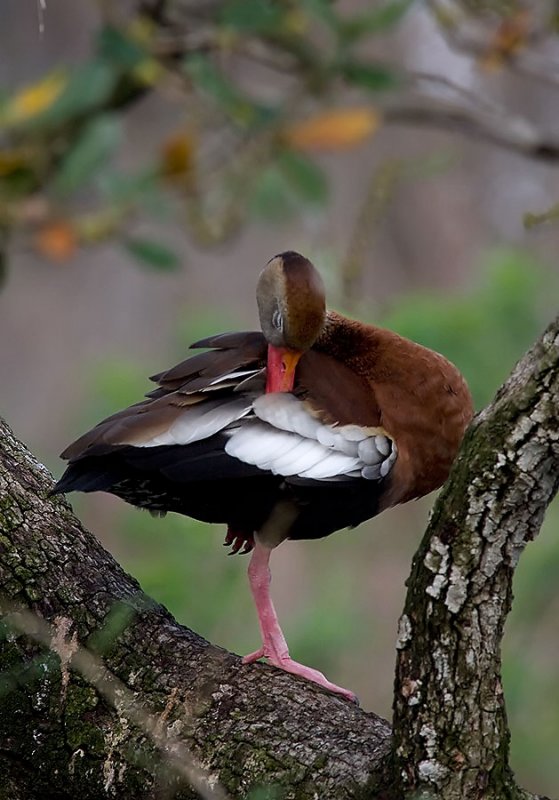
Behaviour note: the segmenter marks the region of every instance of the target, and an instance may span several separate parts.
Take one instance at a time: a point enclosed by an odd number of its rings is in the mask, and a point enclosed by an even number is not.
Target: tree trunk
[[[413,563],[404,613],[400,619],[394,710],[394,749],[403,788],[416,796],[500,800],[521,796],[508,765],[509,734],[501,678],[500,648],[505,620],[512,604],[512,575],[525,545],[538,534],[546,508],[559,489],[559,318],[521,361],[492,404],[476,417],[469,429],[451,476],[439,497],[427,531]]]
[[[527,797],[515,784],[508,766],[508,731],[500,679],[499,649],[505,618],[510,607],[512,573],[525,543],[537,534],[546,507],[559,486],[559,317],[520,363],[495,400],[472,424],[455,468],[435,508],[429,529],[414,561],[406,606],[400,625],[393,740],[387,722],[311,684],[263,665],[242,666],[239,658],[212,645],[174,621],[168,611],[151,601],[75,518],[65,500],[48,498],[51,476],[16,439],[5,424],[0,423],[0,581],[4,627],[0,655],[0,800],[29,800],[33,798],[187,798],[196,796],[221,797],[218,782],[233,798],[247,797],[252,787],[280,785],[283,799],[438,797],[448,799]],[[179,765],[187,762],[198,777],[187,782]]]

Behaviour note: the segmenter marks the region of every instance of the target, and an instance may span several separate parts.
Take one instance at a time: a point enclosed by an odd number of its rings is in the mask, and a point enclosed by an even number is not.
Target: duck
[[[270,558],[274,549],[287,540],[317,539],[356,526],[390,508],[428,494],[445,483],[473,413],[472,398],[463,375],[445,356],[381,327],[354,320],[326,307],[324,282],[312,262],[295,251],[286,251],[270,259],[257,280],[256,294],[261,330],[221,333],[196,342],[190,347],[198,351],[173,367],[150,377],[156,387],[137,403],[106,418],[67,447],[61,455],[69,464],[52,493],[104,491],[156,516],[174,512],[209,523],[226,524],[225,542],[233,553],[250,553],[248,577],[260,628],[261,646],[243,658],[244,665],[262,660],[353,701],[354,693],[328,680],[321,671],[297,662],[291,656],[272,601]]]

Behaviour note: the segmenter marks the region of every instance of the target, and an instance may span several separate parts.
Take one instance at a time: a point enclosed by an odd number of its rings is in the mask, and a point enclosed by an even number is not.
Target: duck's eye
[[[273,312],[271,321],[273,327],[277,330],[281,332],[283,331],[283,323],[284,325],[283,317],[280,310],[277,307]]]

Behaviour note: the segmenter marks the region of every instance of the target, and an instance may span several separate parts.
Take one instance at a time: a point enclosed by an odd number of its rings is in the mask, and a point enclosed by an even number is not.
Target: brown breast
[[[301,381],[307,384],[307,393],[310,403],[324,409],[326,414],[342,423],[351,422],[368,426],[382,426],[398,445],[398,457],[381,502],[381,509],[424,495],[437,488],[446,480],[466,428],[473,416],[473,404],[466,382],[456,367],[441,355],[387,330],[348,319],[335,312],[329,312],[324,332],[313,348],[322,359],[317,358],[312,370],[301,362]]]

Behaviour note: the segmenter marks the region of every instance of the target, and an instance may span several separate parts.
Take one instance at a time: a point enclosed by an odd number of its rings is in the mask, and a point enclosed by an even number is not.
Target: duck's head
[[[269,261],[259,277],[256,293],[262,331],[268,343],[267,376],[266,392],[292,391],[297,363],[304,352],[312,346],[322,331],[326,316],[324,284],[320,275],[311,262],[296,252],[289,251],[276,256]]]

